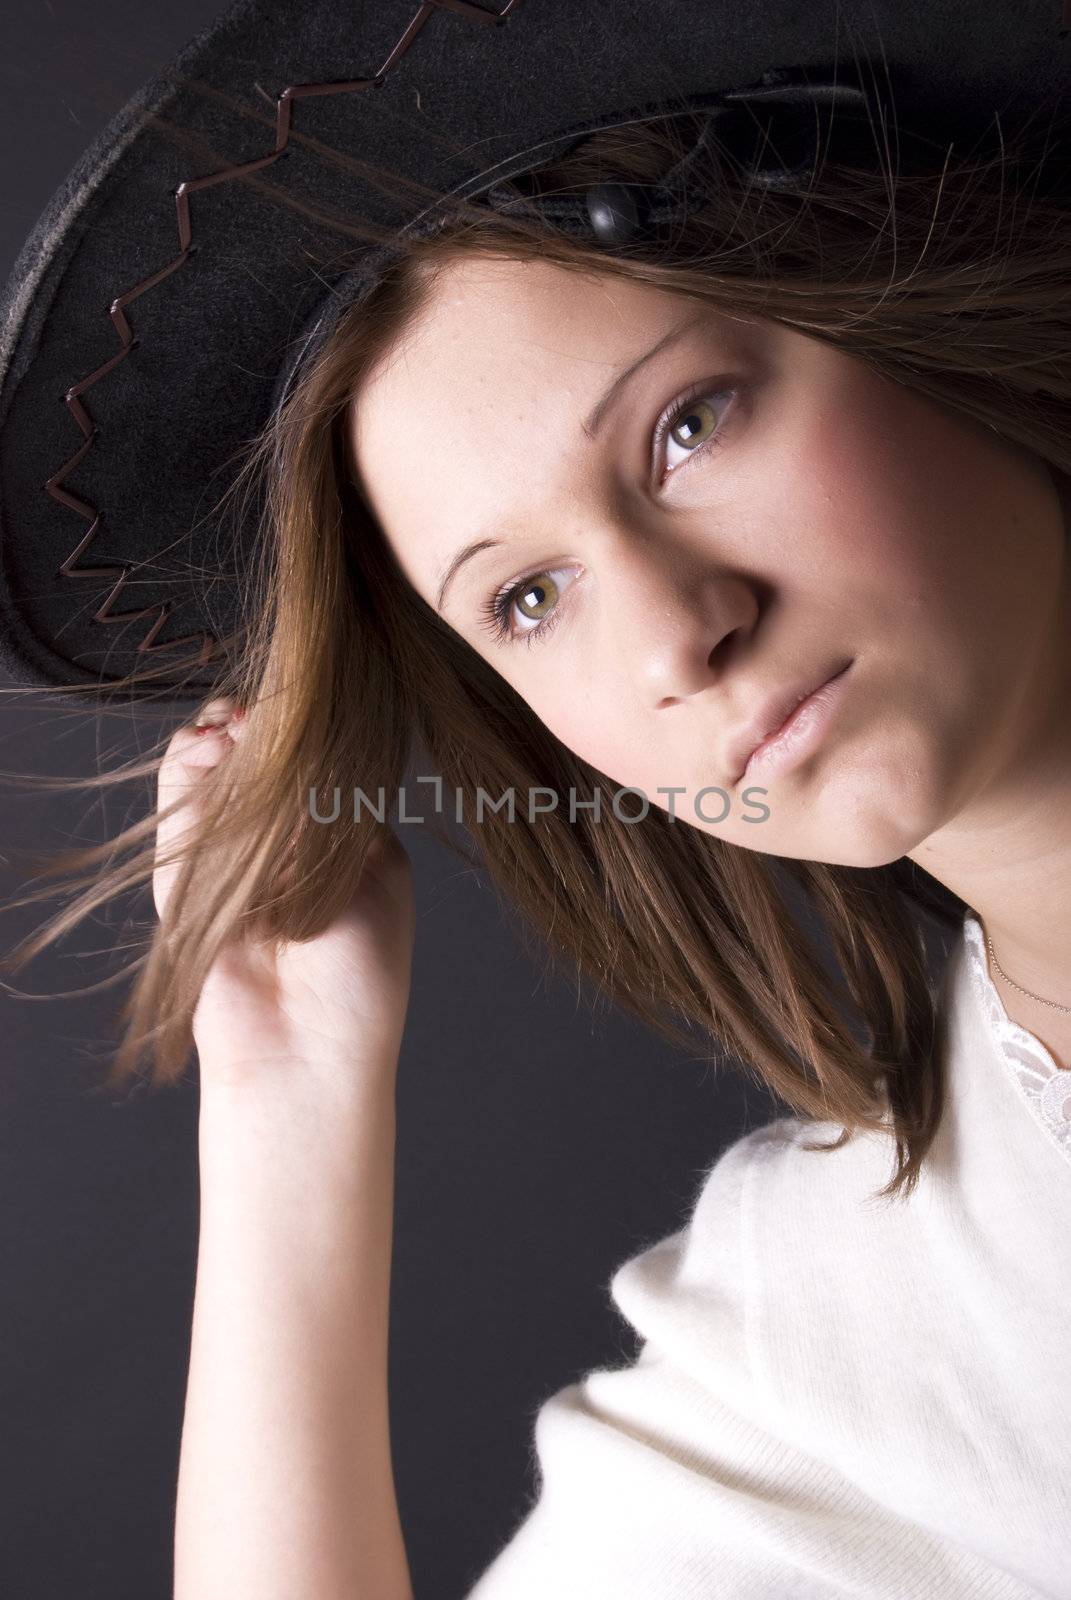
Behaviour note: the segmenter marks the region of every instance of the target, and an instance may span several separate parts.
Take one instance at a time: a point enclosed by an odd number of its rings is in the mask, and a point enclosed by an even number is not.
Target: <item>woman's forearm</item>
[[[411,1600],[410,1578],[394,1492],[388,1424],[387,1353],[395,1139],[395,1062],[345,1072],[304,1069],[231,1086],[214,1082],[203,1071],[200,1122],[201,1217],[190,1365],[179,1467],[175,1538],[175,1600]]]

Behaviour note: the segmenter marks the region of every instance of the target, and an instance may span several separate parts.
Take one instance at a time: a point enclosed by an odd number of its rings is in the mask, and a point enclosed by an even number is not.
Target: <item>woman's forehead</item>
[[[352,431],[355,453],[379,452],[397,428],[398,411],[418,407],[457,410],[499,406],[510,394],[523,403],[569,390],[594,389],[615,371],[634,360],[644,342],[653,343],[690,313],[689,321],[736,353],[758,325],[758,319],[735,316],[657,286],[603,274],[573,272],[553,263],[482,257],[452,262],[435,275],[427,301],[362,382],[352,401]]]

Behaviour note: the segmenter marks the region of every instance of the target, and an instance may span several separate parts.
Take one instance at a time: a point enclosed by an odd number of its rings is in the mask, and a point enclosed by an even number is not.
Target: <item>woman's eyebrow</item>
[[[684,337],[703,317],[704,313],[700,312],[689,317],[666,333],[657,343],[637,358],[615,378],[582,424],[582,431],[590,438],[594,438],[606,415],[634,376],[655,357]]]
[[[616,376],[581,425],[583,433],[593,440],[606,416],[623,393],[634,376],[654,358],[683,338],[705,316],[702,311],[690,316],[670,330],[659,340]],[[436,610],[441,613],[447,587],[456,573],[466,561],[485,550],[501,545],[505,541],[485,536],[472,541],[455,553],[445,569],[441,580],[436,603]]]

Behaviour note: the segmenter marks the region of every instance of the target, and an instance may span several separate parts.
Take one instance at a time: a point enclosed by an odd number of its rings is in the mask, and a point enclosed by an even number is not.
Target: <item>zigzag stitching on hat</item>
[[[182,266],[199,247],[191,243],[190,194],[256,171],[275,162],[285,152],[290,139],[292,106],[296,99],[345,93],[380,87],[436,10],[453,12],[468,20],[501,25],[522,0],[508,0],[495,12],[472,0],[421,0],[417,12],[376,73],[367,78],[338,82],[287,86],[277,97],[276,141],[273,153],[194,179],[183,180],[174,191],[180,252],[161,268],[115,298],[108,311],[121,342],[121,349],[94,371],[70,387],[62,397],[85,441],[44,485],[44,491],[57,502],[90,522],[90,527],[57,571],[56,578],[83,579],[117,578],[115,584],[92,618],[97,623],[126,623],[155,613],[155,620],[135,649],[138,653],[169,652],[188,644],[201,643],[195,664],[202,665],[223,653],[218,639],[209,632],[195,632],[171,641],[157,642],[158,633],[174,608],[174,602],[123,611],[112,611],[134,568],[124,563],[101,566],[79,565],[79,559],[92,543],[104,521],[104,513],[64,487],[65,481],[86,457],[100,431],[80,397],[139,346],[123,308]]]

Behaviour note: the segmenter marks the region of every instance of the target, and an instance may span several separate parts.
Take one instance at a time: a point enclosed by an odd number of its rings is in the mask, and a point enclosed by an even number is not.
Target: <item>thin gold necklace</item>
[[[1060,1005],[1036,995],[1020,986],[1005,973],[997,960],[991,939],[987,931],[986,940],[989,954],[999,974],[1011,985],[1035,1001],[1064,1013],[1071,1013],[1071,1006]]]

